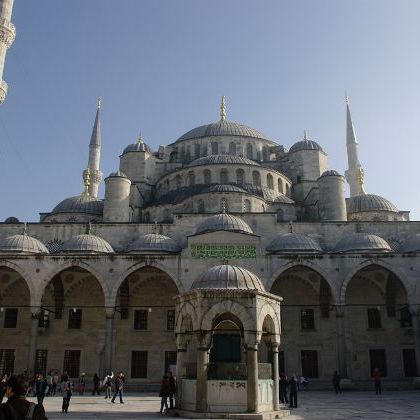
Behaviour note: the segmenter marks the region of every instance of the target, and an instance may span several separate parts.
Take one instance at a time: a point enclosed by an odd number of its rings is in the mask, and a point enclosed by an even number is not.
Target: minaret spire
[[[220,121],[226,121],[226,105],[225,96],[222,96],[221,100],[220,113]]]
[[[89,146],[89,151],[88,168],[90,173],[89,180],[88,191],[90,196],[97,198],[98,194],[99,185],[102,179],[102,173],[100,170],[101,137],[101,128],[100,113],[102,102],[101,97],[99,97],[98,102],[96,115]],[[83,175],[84,179],[86,171],[85,170]]]
[[[16,32],[15,28],[11,21],[12,12],[14,0],[1,0],[0,3],[0,105],[4,102],[6,98],[8,90],[8,85],[3,79],[3,74],[5,62],[6,54],[8,48],[10,48],[14,41]]]
[[[346,179],[350,187],[350,195],[351,197],[359,195],[365,191],[361,192],[364,188],[361,188],[360,174],[362,174],[362,179],[364,172],[358,158],[358,143],[356,137],[349,106],[349,100],[346,94],[346,142],[348,162],[348,169],[345,174]]]

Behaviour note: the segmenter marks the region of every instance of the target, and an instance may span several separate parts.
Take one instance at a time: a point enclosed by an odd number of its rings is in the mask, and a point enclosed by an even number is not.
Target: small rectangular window
[[[169,331],[173,331],[175,328],[175,310],[168,310],[167,313],[167,330]]]
[[[65,350],[64,356],[63,371],[63,372],[67,372],[70,378],[78,378],[80,374],[80,359],[81,351],[79,350]]]
[[[412,319],[411,314],[408,307],[405,307],[400,310],[400,325],[402,328],[407,327],[412,327]]]
[[[39,373],[46,374],[47,364],[47,360],[48,350],[36,350],[35,371],[35,372]]]
[[[0,375],[12,375],[14,372],[15,350],[13,349],[0,349]]]
[[[16,308],[7,308],[5,309],[4,322],[4,328],[15,328],[17,327],[18,309]]]
[[[82,317],[82,311],[83,310],[74,308],[69,310],[68,328],[71,329],[81,329]]]
[[[131,370],[131,378],[147,378],[147,372],[148,352],[146,351],[132,351]]]
[[[137,330],[147,330],[148,328],[148,310],[142,310],[144,309],[140,310],[135,310],[134,315],[134,329]]]
[[[312,309],[302,309],[301,312],[301,329],[304,330],[311,330],[315,329],[314,316],[314,310]]]
[[[381,319],[380,310],[376,308],[369,308],[367,309],[368,321],[368,328],[371,329],[377,329],[381,328]]]

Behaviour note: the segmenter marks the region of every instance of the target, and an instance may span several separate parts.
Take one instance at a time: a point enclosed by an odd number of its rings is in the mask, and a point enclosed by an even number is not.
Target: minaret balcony
[[[0,104],[4,102],[6,98],[8,90],[8,86],[6,82],[3,80],[1,80],[0,83]]]
[[[16,30],[14,24],[8,20],[4,18],[0,18],[0,42],[1,42],[5,44],[8,49],[13,43],[16,35]]]

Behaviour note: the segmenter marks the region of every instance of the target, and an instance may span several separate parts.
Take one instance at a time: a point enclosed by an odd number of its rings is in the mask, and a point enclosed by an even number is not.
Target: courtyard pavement
[[[304,391],[299,393],[298,400],[299,408],[293,410],[287,420],[332,420],[355,419],[391,419],[395,420],[412,419],[420,419],[420,391],[398,392],[385,392],[382,396],[377,396],[372,392],[347,392],[337,396],[332,392]],[[44,404],[49,419],[60,419],[64,418],[79,419],[150,419],[163,417],[158,413],[160,406],[160,399],[154,394],[141,393],[143,394],[130,394],[124,397],[125,404],[119,404],[118,399],[114,404],[100,396],[76,396],[72,397],[68,414],[61,414],[62,397],[45,397]]]

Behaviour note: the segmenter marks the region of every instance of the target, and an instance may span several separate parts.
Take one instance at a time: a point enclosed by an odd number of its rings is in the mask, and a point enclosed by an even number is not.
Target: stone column
[[[27,370],[31,372],[35,372],[35,365],[37,345],[38,329],[39,318],[41,310],[40,308],[30,308],[31,314],[31,328],[30,333],[29,350],[28,355]]]
[[[417,376],[420,376],[420,305],[411,305],[410,307],[410,311],[411,315],[415,341],[415,350],[417,369]]]
[[[184,372],[184,367],[187,354],[187,348],[185,347],[179,347],[178,345],[177,352],[176,372],[177,380],[177,393],[176,397],[175,402],[176,407],[181,408],[182,403],[182,379]]]
[[[273,361],[273,365],[272,363],[273,369],[273,410],[275,411],[279,410],[280,406],[279,405],[279,361],[278,357],[279,353],[279,345],[276,343],[272,345]]]
[[[200,412],[207,412],[207,376],[208,354],[208,347],[197,347],[197,368],[196,391],[196,410]]]
[[[247,406],[248,412],[254,413],[258,412],[258,344],[247,345]]]
[[[346,357],[347,353],[346,348],[345,334],[344,311],[344,306],[336,306],[336,335],[337,343],[336,341],[337,355],[337,368],[339,373],[342,378],[346,378],[348,374],[347,371],[347,366]]]
[[[105,342],[105,355],[104,368],[106,373],[111,373],[112,369],[113,349],[114,333],[113,335],[114,325],[115,310],[112,306],[112,308],[106,308],[106,319]]]

